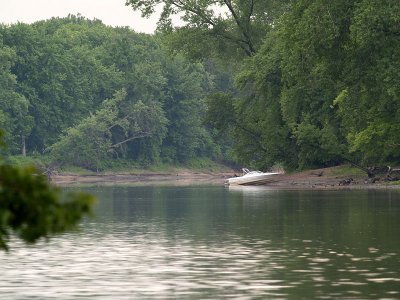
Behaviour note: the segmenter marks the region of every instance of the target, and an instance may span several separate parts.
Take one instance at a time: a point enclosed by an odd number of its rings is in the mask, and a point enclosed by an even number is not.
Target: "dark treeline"
[[[206,109],[205,96],[216,89],[213,78],[201,63],[189,62],[180,54],[173,54],[164,47],[161,35],[138,34],[127,28],[111,28],[96,20],[90,21],[78,15],[37,22],[31,25],[19,24],[0,27],[0,127],[4,129],[11,154],[49,154],[54,160],[93,169],[103,168],[110,159],[117,158],[135,161],[144,166],[158,162],[175,163],[185,163],[199,157],[215,157],[220,155],[220,149],[201,122]]]
[[[50,153],[55,159],[90,168],[99,168],[106,160],[121,158],[147,164],[156,162],[183,163],[199,157],[221,157],[224,153],[241,164],[266,170],[277,164],[291,169],[330,166],[350,162],[361,165],[400,164],[400,3],[396,0],[322,0],[186,1],[164,0],[150,1],[128,0],[127,4],[149,15],[156,4],[165,4],[156,35],[137,34],[126,28],[110,28],[99,22],[73,16],[63,19],[54,19],[29,25],[20,24],[2,27],[0,33],[1,78],[0,127],[5,128],[11,153]],[[169,19],[174,13],[184,17],[185,26],[174,27]]]
[[[235,120],[241,120],[242,127],[232,126],[232,134],[240,141],[237,146],[244,159],[256,158],[260,166],[267,166],[279,161],[292,168],[331,166],[346,162],[354,162],[361,165],[392,164],[400,163],[400,72],[400,2],[395,0],[364,0],[312,1],[296,1],[278,18],[264,38],[256,54],[246,61],[235,79],[242,94],[229,102],[235,115]],[[225,94],[214,99],[215,109],[219,110],[219,105],[227,102]],[[232,123],[229,118],[225,127]],[[259,145],[254,143],[255,135]]]
[[[158,28],[170,35],[170,44],[184,50],[193,60],[212,56],[234,66],[235,90],[209,95],[207,121],[220,131],[221,135],[229,136],[233,142],[238,161],[265,169],[279,162],[288,168],[302,168],[328,166],[349,162],[365,165],[400,163],[400,26],[400,2],[396,0],[280,0],[250,0],[187,1],[165,0],[149,1],[127,0],[128,4],[145,14],[150,14],[155,5],[165,4]],[[173,27],[168,19],[175,14],[183,15],[187,24],[179,28]],[[227,17],[221,17],[221,11],[227,13]]]

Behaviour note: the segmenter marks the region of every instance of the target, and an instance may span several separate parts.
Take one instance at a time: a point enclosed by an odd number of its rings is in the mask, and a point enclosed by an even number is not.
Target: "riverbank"
[[[385,181],[383,177],[377,177],[372,180],[361,170],[347,166],[338,166],[335,167],[316,169],[279,175],[277,176],[276,180],[268,185],[273,187],[285,189],[370,189],[387,189],[389,188],[400,189],[400,181],[391,182]]]
[[[226,180],[239,172],[228,169],[221,171],[212,171],[181,169],[175,169],[163,172],[153,172],[149,171],[133,172],[111,173],[99,173],[77,174],[70,172],[52,174],[51,180],[55,185],[62,186],[77,184],[86,185],[103,185],[126,184],[153,184],[158,183],[174,185],[203,184],[211,184],[222,185]],[[330,168],[318,169],[289,173],[276,176],[274,182],[266,184],[268,186],[285,189],[338,189],[361,188],[400,188],[399,182],[372,181],[360,170],[347,166],[339,166]]]
[[[235,171],[200,171],[181,169],[165,172],[154,172],[148,171],[137,173],[121,172],[123,173],[102,173],[80,174],[76,174],[68,172],[52,174],[50,178],[52,183],[62,186],[74,184],[92,184],[101,185],[124,184],[139,184],[154,183],[183,184],[200,184],[204,183],[217,184],[223,184],[225,180],[233,175]]]

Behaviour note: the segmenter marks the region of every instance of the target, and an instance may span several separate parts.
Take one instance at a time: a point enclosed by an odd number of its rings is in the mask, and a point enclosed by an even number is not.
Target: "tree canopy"
[[[336,165],[348,161],[364,164],[395,164],[399,162],[399,56],[399,2],[394,0],[309,1],[242,0],[194,1],[162,0],[147,1],[127,0],[126,4],[148,16],[161,9],[158,32],[153,35],[138,34],[126,28],[112,28],[79,16],[53,19],[28,25],[20,24],[0,27],[1,86],[0,123],[7,131],[6,137],[11,153],[49,153],[59,160],[99,170],[107,159],[129,159],[146,165],[159,162],[184,163],[197,157],[217,157],[223,151],[239,163],[263,169],[271,168],[276,163],[290,168],[304,168]],[[174,24],[173,17],[181,17],[182,23]]]
[[[350,161],[367,165],[399,163],[399,121],[400,113],[398,106],[400,102],[398,88],[399,75],[397,71],[399,62],[399,18],[400,2],[391,0],[385,1],[364,0],[342,1],[312,1],[302,0],[292,4],[288,10],[278,18],[273,28],[264,36],[262,45],[255,55],[242,63],[240,71],[235,75],[238,92],[230,101],[219,102],[222,106],[218,111],[232,111],[229,115],[223,114],[215,115],[214,111],[219,100],[209,106],[209,115],[218,126],[221,116],[232,124],[236,124],[231,131],[238,157],[261,168],[267,168],[278,162],[292,168],[302,168],[328,166]]]
[[[201,120],[205,110],[205,95],[214,88],[213,75],[200,63],[191,63],[179,53],[172,53],[165,48],[163,36],[138,34],[127,28],[114,28],[106,26],[99,21],[92,21],[80,16],[70,16],[66,18],[54,18],[29,25],[21,23],[9,26],[0,26],[1,85],[0,124],[5,129],[7,142],[11,154],[49,154],[55,160],[68,164],[73,164],[99,171],[107,165],[107,160],[118,159],[128,159],[144,165],[161,162],[176,163],[187,163],[190,159],[213,156],[219,149]]]
[[[196,47],[209,54],[210,50],[221,51],[227,51],[223,48],[232,48],[230,52],[239,50],[247,56],[253,56],[257,51],[263,37],[274,25],[276,17],[286,10],[287,4],[291,1],[261,0],[252,0],[248,1],[238,0],[214,0],[192,1],[170,0],[143,1],[139,0],[127,0],[125,4],[130,6],[135,10],[141,11],[143,16],[148,17],[160,8],[162,10],[159,21],[158,26],[161,31],[169,32],[175,29],[177,31],[173,38],[178,38],[179,43],[183,44],[190,49],[189,53],[193,53],[193,51]],[[180,17],[182,24],[178,26],[174,26],[173,17]],[[199,54],[201,51],[195,51]]]

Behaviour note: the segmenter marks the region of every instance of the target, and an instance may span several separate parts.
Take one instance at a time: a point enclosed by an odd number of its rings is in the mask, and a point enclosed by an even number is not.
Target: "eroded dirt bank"
[[[160,173],[153,173],[133,174],[125,173],[103,174],[97,174],[79,175],[71,173],[65,173],[53,174],[51,177],[51,182],[57,185],[84,184],[111,184],[158,183],[156,182],[175,184],[207,183],[214,184],[223,184],[227,178],[231,177],[235,172],[203,172],[181,171],[182,172]]]

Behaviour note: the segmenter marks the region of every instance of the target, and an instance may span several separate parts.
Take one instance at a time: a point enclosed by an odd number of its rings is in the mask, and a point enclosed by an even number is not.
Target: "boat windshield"
[[[242,169],[243,173],[243,176],[248,175],[263,174],[263,172],[259,171],[250,171],[249,169],[245,168]]]

